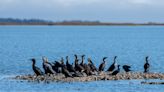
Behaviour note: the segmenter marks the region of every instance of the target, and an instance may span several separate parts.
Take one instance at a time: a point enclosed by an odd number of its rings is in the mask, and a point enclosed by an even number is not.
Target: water
[[[158,89],[158,92],[164,92],[164,87],[161,85],[144,85],[140,84],[141,80],[130,80],[108,81],[85,82],[57,83],[52,83],[54,82],[48,84],[44,83],[39,83],[23,81],[19,81],[8,79],[8,77],[25,74],[33,74],[30,58],[35,57],[37,60],[37,66],[41,68],[41,56],[47,56],[49,59],[49,61],[60,60],[61,57],[69,56],[71,62],[73,62],[73,55],[76,54],[80,55],[84,54],[88,57],[91,57],[97,67],[101,63],[103,56],[108,56],[106,70],[112,62],[115,55],[118,55],[117,63],[121,65],[128,64],[132,66],[132,71],[143,71],[143,67],[145,56],[150,56],[149,61],[151,65],[150,71],[155,72],[163,72],[164,68],[163,66],[164,54],[164,41],[163,43],[164,35],[164,26],[0,26],[0,64],[1,62],[0,71],[0,92],[35,92],[39,90],[41,92],[74,92],[78,91],[85,92],[91,91],[98,92],[102,91],[115,92],[154,92]],[[152,81],[158,81],[157,79]]]

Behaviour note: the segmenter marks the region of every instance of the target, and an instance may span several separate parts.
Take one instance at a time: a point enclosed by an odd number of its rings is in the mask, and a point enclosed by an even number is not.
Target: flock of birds
[[[81,56],[81,61],[79,64],[79,60],[77,55],[75,53],[74,58],[75,56],[74,64],[71,64],[70,65],[69,60],[68,56],[66,56],[66,63],[65,65],[64,60],[62,57],[60,61],[57,61],[50,63],[46,57],[42,57],[43,63],[42,63],[44,71],[44,74],[41,69],[35,65],[36,61],[36,59],[31,59],[32,63],[32,68],[34,72],[36,75],[36,76],[48,74],[53,74],[62,73],[67,77],[80,77],[84,76],[84,74],[88,76],[91,75],[95,75],[103,71],[104,71],[106,63],[106,61],[104,61],[108,58],[106,57],[104,57],[102,62],[97,69],[96,67],[90,58],[88,58],[88,63],[84,63],[85,54]],[[107,70],[108,73],[109,71],[111,75],[117,75],[120,71],[120,65],[117,65],[116,67],[116,60],[117,56],[114,57],[114,61],[113,63]],[[148,55],[145,59],[146,62],[145,63],[143,67],[144,67],[144,73],[147,73],[149,70],[150,64],[149,66],[148,59]],[[124,65],[122,66],[125,72],[127,72],[131,71],[131,66],[127,65]]]

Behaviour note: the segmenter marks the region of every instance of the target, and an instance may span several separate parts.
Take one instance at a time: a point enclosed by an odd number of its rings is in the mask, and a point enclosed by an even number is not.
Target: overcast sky
[[[0,0],[0,17],[5,18],[11,17],[14,18],[35,18],[51,20],[55,21],[68,20],[98,20],[108,22],[152,22],[150,21],[157,22],[164,22],[164,0]]]

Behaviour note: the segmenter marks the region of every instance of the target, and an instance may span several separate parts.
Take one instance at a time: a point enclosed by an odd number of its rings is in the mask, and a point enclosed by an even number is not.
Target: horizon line
[[[147,23],[145,24],[149,23],[162,24],[164,24],[164,22],[157,22],[153,21],[139,22],[134,22],[136,21],[132,22],[120,22],[122,21],[118,22],[114,22],[110,21],[112,22],[108,21],[94,20],[79,19],[68,19],[58,20],[54,21],[56,20],[52,20],[41,18],[19,18],[5,17],[7,18],[0,17],[0,19],[6,19],[19,20],[23,21],[24,20],[28,20],[26,21],[31,20],[35,20],[47,22],[59,23],[62,22],[93,22],[106,23],[116,23],[120,24],[125,23],[140,24],[144,24]]]

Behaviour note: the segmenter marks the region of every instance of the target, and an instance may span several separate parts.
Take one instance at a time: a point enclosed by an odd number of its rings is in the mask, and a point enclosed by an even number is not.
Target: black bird
[[[34,72],[37,76],[39,75],[43,75],[43,73],[40,68],[39,69],[36,65],[35,67],[36,60],[34,58],[30,60],[32,61],[32,68]]]
[[[82,77],[82,74],[77,72],[73,66],[73,64],[70,64],[68,58],[68,56],[66,56],[66,62],[67,70],[73,75],[71,76],[78,77]]]
[[[68,71],[66,67],[62,66],[62,73],[67,77],[73,77],[71,73]]]
[[[75,62],[75,70],[81,72],[85,71],[84,70],[84,68],[79,64],[78,63],[78,58]]]
[[[105,59],[108,57],[104,57],[103,60],[103,61],[99,66],[99,71],[104,71],[105,65]]]
[[[45,74],[49,74],[47,73],[52,74],[56,74],[56,73],[53,69],[51,63],[49,63],[47,58],[43,57],[42,58],[43,62],[42,66],[43,64],[43,69],[45,70]]]
[[[132,70],[130,70],[131,66],[127,65],[123,65],[123,68],[125,72],[128,72]]]
[[[68,56],[66,56],[66,65],[69,72],[76,72],[73,66],[69,63]]]
[[[84,66],[84,59],[85,55],[83,55],[81,56],[82,60],[80,64],[83,68]]]
[[[120,65],[118,65],[118,69],[113,72],[112,75],[116,75],[120,72],[120,68],[119,67]]]
[[[60,61],[61,62],[61,66],[67,68],[65,64],[64,65],[64,61],[63,56]]]
[[[71,73],[68,71],[67,67],[64,63],[64,59],[62,57],[61,59],[61,63],[62,73],[67,77],[73,77]]]
[[[107,70],[107,71],[111,72],[115,69],[115,65],[117,56],[114,57],[114,62],[113,63]]]
[[[146,63],[144,65],[144,73],[145,73],[149,72],[149,68],[150,66],[148,62],[148,55],[145,59]]]
[[[97,68],[96,67],[90,58],[88,58],[88,66],[91,68],[92,72],[97,71]]]
[[[88,64],[84,64],[83,66],[85,70],[84,72],[88,75],[91,75],[92,73],[90,66]]]
[[[74,60],[75,64],[75,70],[81,72],[85,71],[84,70],[84,68],[79,64],[78,63],[79,60],[78,59],[76,54],[74,55],[75,57],[75,62]]]
[[[61,68],[61,64],[57,61],[53,62],[52,68],[55,72],[60,73],[61,73],[60,68]]]

